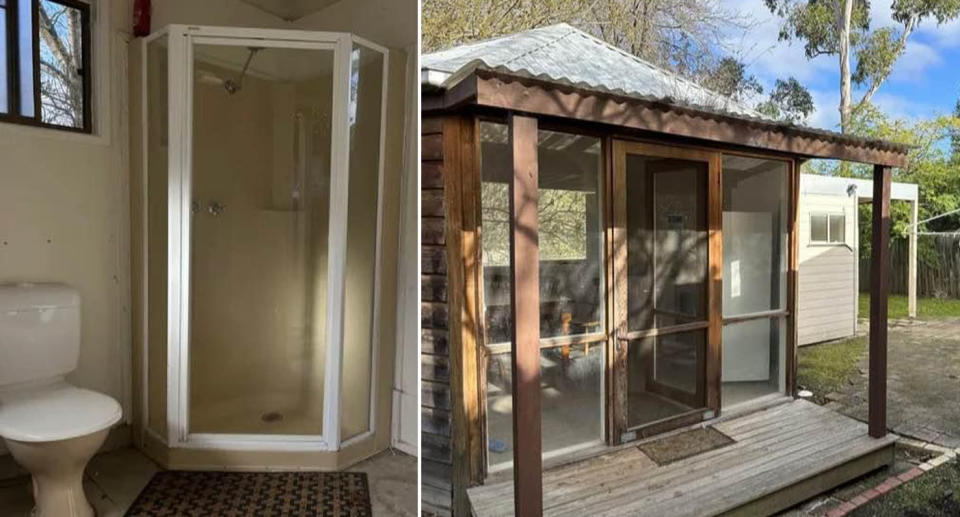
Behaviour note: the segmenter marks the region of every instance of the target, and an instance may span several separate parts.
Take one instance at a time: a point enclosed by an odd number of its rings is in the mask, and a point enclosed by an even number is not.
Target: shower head
[[[232,95],[240,91],[242,87],[243,80],[248,70],[250,64],[255,54],[260,51],[263,47],[248,47],[249,54],[243,67],[240,73],[236,79],[229,78],[225,79],[207,70],[197,70],[196,79],[199,83],[221,86],[226,90],[228,94]]]

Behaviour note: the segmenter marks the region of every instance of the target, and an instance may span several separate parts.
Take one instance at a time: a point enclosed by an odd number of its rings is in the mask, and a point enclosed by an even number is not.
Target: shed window
[[[538,135],[539,195],[540,307],[541,359],[542,449],[545,456],[561,455],[570,450],[603,443],[603,378],[606,361],[604,356],[603,269],[601,186],[602,163],[600,138],[554,131],[540,130]],[[509,183],[513,175],[507,125],[482,121],[479,125],[480,140],[483,288],[486,376],[487,456],[490,469],[506,469],[512,462],[512,424],[511,319],[509,259],[510,238]]]
[[[83,132],[91,132],[90,25],[90,9],[88,4],[74,0],[0,0],[0,121],[48,127]]]
[[[811,228],[810,239],[812,243],[825,244],[843,244],[845,241],[845,214],[812,213],[810,218]]]

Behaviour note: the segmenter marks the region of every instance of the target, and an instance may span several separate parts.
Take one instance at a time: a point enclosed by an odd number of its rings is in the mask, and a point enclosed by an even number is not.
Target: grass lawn
[[[960,515],[960,463],[956,459],[904,484],[858,508],[848,515],[857,517],[918,517],[922,516],[943,517]]]
[[[827,402],[825,395],[838,391],[845,386],[849,378],[858,373],[858,363],[861,357],[866,354],[867,342],[867,337],[859,337],[839,341],[809,346],[800,347],[798,351],[798,366],[797,371],[799,388],[814,392],[813,400],[820,405]]]
[[[949,317],[960,317],[960,300],[955,299],[918,298],[918,319],[935,319]],[[888,299],[888,319],[904,319],[908,317],[908,310],[907,295],[890,295]],[[859,318],[869,318],[869,293],[860,293],[859,304]]]

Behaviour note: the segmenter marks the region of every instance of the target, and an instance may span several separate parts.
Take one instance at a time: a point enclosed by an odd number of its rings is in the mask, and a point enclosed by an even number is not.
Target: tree
[[[786,81],[777,79],[773,90],[768,99],[757,106],[757,110],[770,117],[788,121],[794,123],[800,123],[806,120],[815,109],[812,96],[802,84],[791,76]]]
[[[745,64],[737,59],[729,56],[721,58],[714,70],[700,81],[702,85],[716,92],[729,97],[741,103],[750,98],[763,92],[763,88],[755,76],[747,74]]]
[[[657,0],[424,0],[422,4],[422,45],[425,53],[465,43],[504,35],[562,22],[568,23],[653,64],[696,80],[705,77],[717,67],[724,53],[727,32],[732,29],[745,29],[752,23],[750,18],[727,8],[712,0],[685,0],[681,2]]]
[[[874,95],[889,76],[895,63],[904,53],[909,37],[922,21],[932,17],[939,24],[953,19],[960,15],[960,0],[892,0],[893,19],[900,25],[896,28],[887,27],[871,30],[869,23],[869,0],[765,0],[767,7],[784,20],[779,36],[781,41],[796,39],[804,42],[806,57],[811,58],[823,55],[838,56],[840,72],[840,104],[841,132],[848,132],[854,113],[870,103]],[[865,88],[859,99],[854,102],[852,88],[853,84]],[[851,56],[856,58],[855,68],[851,69]]]
[[[82,43],[81,14],[79,10],[59,3],[42,0],[37,5],[40,42],[39,50],[41,114],[44,122],[73,127],[83,127],[83,79],[81,72],[82,66]]]

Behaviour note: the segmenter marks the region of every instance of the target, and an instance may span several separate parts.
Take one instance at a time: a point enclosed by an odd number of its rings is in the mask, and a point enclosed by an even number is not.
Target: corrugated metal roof
[[[567,82],[579,86],[625,94],[676,100],[684,104],[707,107],[729,113],[760,117],[759,113],[732,100],[671,72],[662,69],[567,24],[559,24],[460,46],[421,56],[421,65],[424,70],[443,72],[432,76],[446,81],[449,77],[456,80],[460,72],[479,67],[495,69]]]
[[[808,135],[819,139],[884,150],[905,154],[910,146],[892,142],[865,138],[770,118],[733,100],[621,50],[567,24],[559,24],[469,44],[421,56],[421,82],[423,86],[448,89],[478,70],[486,70],[609,94],[629,97],[697,112],[705,116],[732,118],[767,129],[779,129]]]

